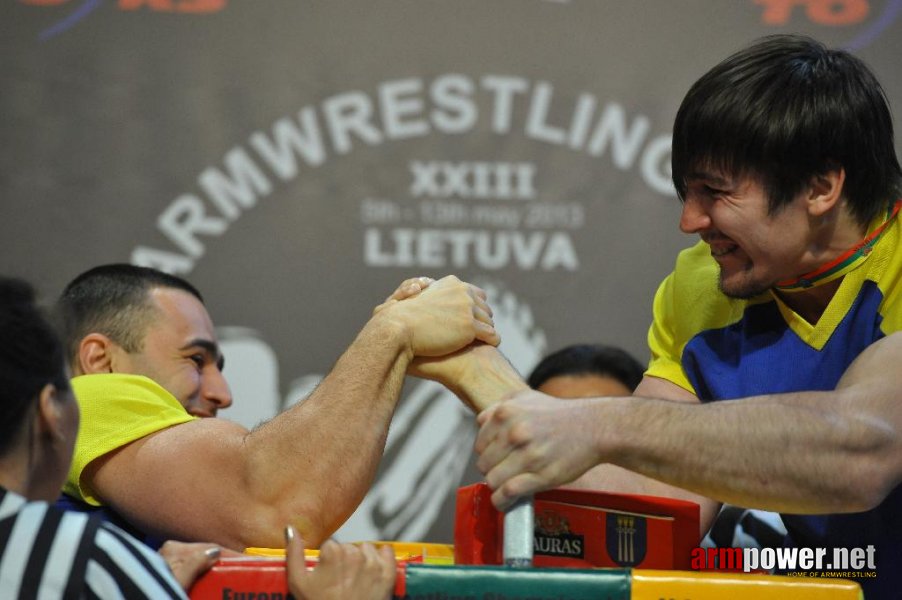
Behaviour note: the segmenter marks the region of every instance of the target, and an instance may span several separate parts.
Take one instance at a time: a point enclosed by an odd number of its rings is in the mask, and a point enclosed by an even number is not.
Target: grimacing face
[[[772,215],[769,211],[767,195],[760,181],[750,176],[732,177],[716,173],[699,172],[687,177],[687,187],[680,222],[680,229],[686,233],[697,233],[710,248],[711,255],[720,267],[720,288],[725,295],[736,298],[750,298],[766,291],[780,281],[793,278],[814,268],[806,254],[810,247],[807,205],[802,194]]]

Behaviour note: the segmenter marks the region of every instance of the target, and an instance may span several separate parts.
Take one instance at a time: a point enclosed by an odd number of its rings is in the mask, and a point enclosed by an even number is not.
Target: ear
[[[120,347],[103,333],[91,333],[82,338],[79,344],[76,367],[79,374],[88,374],[109,373],[113,372],[112,366],[114,353]]]
[[[38,427],[38,431],[41,436],[48,436],[54,439],[62,439],[64,436],[63,414],[57,397],[58,391],[54,385],[48,383],[43,387],[39,393],[37,415]]]
[[[813,217],[822,217],[837,206],[842,197],[845,178],[845,172],[843,167],[838,167],[824,173],[813,176],[810,183],[809,193],[807,201],[809,214]]]

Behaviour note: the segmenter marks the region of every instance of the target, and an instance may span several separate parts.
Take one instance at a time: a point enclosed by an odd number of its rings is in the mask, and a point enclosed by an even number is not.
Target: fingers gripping
[[[530,411],[522,403],[529,400],[529,396],[521,396],[521,400],[507,400],[481,413],[477,419],[481,427],[474,447],[478,454],[477,467],[485,476],[486,482],[493,491],[493,503],[502,510],[511,505],[517,498],[553,487],[557,480],[557,471],[563,471],[555,453],[549,451],[547,440],[530,418]]]
[[[485,301],[482,290],[461,281],[456,276],[448,276],[432,284],[408,304],[401,302],[394,307],[405,320],[411,333],[411,347],[415,356],[444,356],[463,348],[477,339],[496,346],[499,341],[491,316],[491,310]]]

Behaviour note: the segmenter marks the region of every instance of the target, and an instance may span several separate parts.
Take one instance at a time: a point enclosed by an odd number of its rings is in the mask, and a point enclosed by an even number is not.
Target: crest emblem
[[[608,513],[606,523],[606,547],[609,557],[618,565],[624,567],[632,567],[638,565],[644,560],[647,549],[647,523],[645,518],[636,515]]]

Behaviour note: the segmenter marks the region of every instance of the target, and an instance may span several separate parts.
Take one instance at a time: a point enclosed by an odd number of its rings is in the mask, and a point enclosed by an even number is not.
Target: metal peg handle
[[[504,564],[509,567],[520,568],[532,567],[533,561],[534,537],[534,508],[532,495],[520,499],[508,509],[504,516],[503,555]]]

